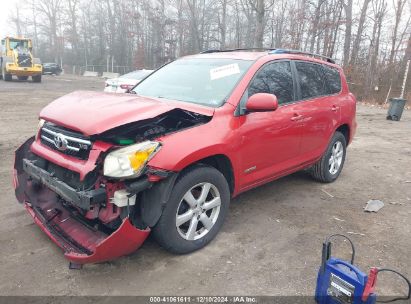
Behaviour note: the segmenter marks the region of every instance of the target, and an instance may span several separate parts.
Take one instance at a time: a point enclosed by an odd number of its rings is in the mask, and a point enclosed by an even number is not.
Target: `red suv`
[[[66,256],[74,265],[110,260],[133,252],[142,244],[151,231],[160,245],[174,253],[188,253],[203,247],[213,239],[221,228],[228,211],[230,199],[245,191],[307,167],[315,179],[327,183],[335,181],[343,168],[347,145],[352,141],[356,127],[356,99],[349,91],[342,69],[330,59],[316,55],[287,50],[237,51],[211,51],[177,60],[162,67],[132,89],[129,94],[118,94],[78,91],[57,99],[41,111],[38,133],[16,151],[14,181],[17,197],[43,231],[64,250]]]

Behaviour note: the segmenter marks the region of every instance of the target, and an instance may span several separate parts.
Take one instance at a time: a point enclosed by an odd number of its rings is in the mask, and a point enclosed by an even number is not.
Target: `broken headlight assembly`
[[[44,125],[45,124],[45,120],[43,119],[39,119],[39,121],[36,134],[35,137],[36,141],[39,135],[40,131]]]
[[[148,141],[140,143],[115,150],[109,153],[106,157],[104,163],[104,176],[114,178],[124,178],[126,179],[139,177],[142,173],[148,161],[152,159],[159,150],[161,146],[160,142]]]

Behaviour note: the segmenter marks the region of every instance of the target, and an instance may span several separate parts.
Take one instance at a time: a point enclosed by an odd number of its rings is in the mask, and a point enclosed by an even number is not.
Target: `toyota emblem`
[[[54,144],[57,149],[61,151],[63,151],[67,150],[68,144],[68,142],[65,136],[61,134],[58,134],[54,136]]]

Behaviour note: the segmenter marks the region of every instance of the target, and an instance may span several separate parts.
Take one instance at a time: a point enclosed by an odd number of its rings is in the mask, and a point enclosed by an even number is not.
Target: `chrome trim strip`
[[[54,145],[55,145],[54,141],[47,137],[43,135],[41,135],[41,138],[50,143]],[[72,151],[79,152],[80,150],[81,149],[71,146],[67,146],[67,149]]]
[[[41,135],[41,138],[50,143],[54,145],[54,141],[51,139],[43,135]]]
[[[53,136],[57,136],[59,134],[63,135],[67,140],[78,143],[83,144],[85,144],[91,146],[91,142],[86,140],[81,139],[68,136],[64,134],[55,132],[43,127],[42,130],[49,134]],[[54,144],[54,141],[53,142]]]

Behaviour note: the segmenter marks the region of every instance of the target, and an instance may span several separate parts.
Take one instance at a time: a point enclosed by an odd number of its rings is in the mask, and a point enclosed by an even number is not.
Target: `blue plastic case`
[[[366,302],[362,301],[363,292],[368,279],[368,275],[364,273],[359,269],[353,265],[343,260],[331,257],[325,262],[325,267],[321,267],[318,274],[316,291],[315,294],[315,299],[317,303],[322,304],[372,304],[376,303],[376,295],[371,293]]]

